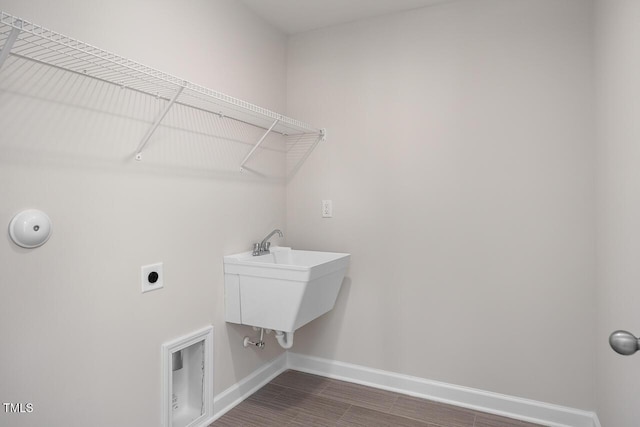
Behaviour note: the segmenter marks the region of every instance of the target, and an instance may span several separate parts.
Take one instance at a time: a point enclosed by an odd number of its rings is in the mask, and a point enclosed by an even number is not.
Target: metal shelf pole
[[[143,138],[136,151],[135,159],[139,161],[142,159],[142,151],[157,128],[160,124],[186,86],[180,86],[179,88],[173,97],[153,124],[151,128],[147,132]]]
[[[20,29],[16,27],[13,27],[0,52],[0,70],[8,57],[13,46],[20,32]]]
[[[244,166],[246,163],[256,150],[261,144],[277,124],[279,121],[279,119],[276,119],[271,126],[260,139],[251,150],[245,157],[241,163],[240,166],[240,170],[242,171]]]

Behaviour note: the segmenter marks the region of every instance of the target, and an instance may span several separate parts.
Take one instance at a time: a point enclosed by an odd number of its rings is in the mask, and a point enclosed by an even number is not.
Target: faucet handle
[[[259,256],[261,251],[260,243],[254,243],[254,246],[252,254],[254,256]]]
[[[269,241],[265,243],[265,247],[264,248],[265,252],[269,252],[270,250],[271,241],[270,243]]]

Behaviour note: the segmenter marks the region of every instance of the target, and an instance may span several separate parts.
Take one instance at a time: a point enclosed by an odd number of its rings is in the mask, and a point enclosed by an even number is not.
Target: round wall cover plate
[[[34,248],[43,245],[50,237],[52,230],[52,226],[50,218],[42,211],[35,209],[29,209],[21,212],[14,216],[9,225],[9,233],[11,238],[15,244],[24,248]]]

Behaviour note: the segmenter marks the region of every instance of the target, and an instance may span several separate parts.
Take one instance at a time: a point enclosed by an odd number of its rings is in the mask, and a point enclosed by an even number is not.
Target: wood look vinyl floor
[[[350,427],[354,426],[379,427],[542,427],[538,425],[497,416],[400,394],[295,371],[287,370],[209,426],[211,427],[266,426],[318,427],[325,426]]]

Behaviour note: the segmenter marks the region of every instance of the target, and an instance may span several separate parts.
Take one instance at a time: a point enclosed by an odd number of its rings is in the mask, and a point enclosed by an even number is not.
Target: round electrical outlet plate
[[[28,209],[16,214],[11,221],[9,225],[9,233],[11,238],[16,245],[25,248],[35,248],[44,244],[50,237],[52,230],[52,226],[51,221],[47,214],[37,209]]]

